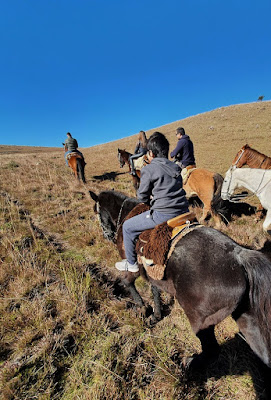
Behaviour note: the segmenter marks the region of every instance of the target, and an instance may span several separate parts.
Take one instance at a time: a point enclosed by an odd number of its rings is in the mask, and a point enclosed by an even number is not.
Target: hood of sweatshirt
[[[179,166],[166,158],[154,158],[151,162],[152,165],[156,165],[163,169],[167,174],[173,178],[178,178],[181,172],[181,170]]]

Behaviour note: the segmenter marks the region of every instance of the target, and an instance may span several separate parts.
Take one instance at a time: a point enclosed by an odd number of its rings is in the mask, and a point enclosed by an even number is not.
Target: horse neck
[[[233,172],[232,179],[232,184],[234,188],[242,186],[254,193],[258,191],[260,188],[266,181],[267,180],[262,178],[264,178],[265,170],[253,169],[245,168],[247,169],[242,169],[238,168]]]
[[[248,167],[253,168],[261,168],[264,160],[267,158],[265,155],[261,153],[256,150],[252,149],[247,149],[245,152],[246,157],[244,159],[245,162],[241,165],[248,165]]]

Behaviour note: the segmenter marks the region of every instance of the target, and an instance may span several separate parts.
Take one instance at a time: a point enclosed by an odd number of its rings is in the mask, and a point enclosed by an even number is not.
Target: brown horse
[[[224,203],[221,197],[221,189],[223,182],[223,178],[220,174],[212,172],[208,170],[200,168],[194,168],[191,172],[186,183],[182,186],[186,192],[186,197],[189,198],[197,196],[201,200],[203,204],[203,211],[202,215],[199,220],[202,224],[208,216],[213,217],[216,227],[220,227],[221,223],[221,219],[220,214],[223,208]]]
[[[235,157],[232,163],[232,165],[238,167],[236,168],[240,168],[246,165],[250,168],[265,169],[271,169],[271,157],[269,157],[263,154],[252,148],[247,144],[245,144],[238,152]],[[263,209],[262,205],[260,205],[256,213],[257,217],[257,221],[258,220],[263,217],[264,212]]]
[[[245,144],[238,152],[235,157],[232,163],[232,165],[238,167],[236,168],[240,168],[245,165],[246,165],[250,168],[267,169],[271,169],[271,157],[269,157],[263,154],[252,148],[247,144]]]
[[[129,172],[131,172],[131,166],[129,160],[129,158],[132,154],[126,151],[127,150],[122,150],[118,148],[118,157],[120,165],[120,168],[123,168],[124,165],[127,164],[129,168]],[[136,169],[135,171],[136,175],[132,175],[133,185],[136,191],[138,189],[140,181],[140,170]]]
[[[71,152],[73,153],[68,154],[67,161],[68,159],[68,166],[73,170],[75,177],[79,180],[81,179],[83,183],[86,183],[85,175],[84,171],[86,163],[80,154],[76,152]],[[67,147],[65,145],[64,148],[65,152],[67,151]]]

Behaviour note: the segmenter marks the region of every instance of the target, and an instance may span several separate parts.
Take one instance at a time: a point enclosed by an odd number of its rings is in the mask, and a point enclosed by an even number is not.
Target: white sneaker
[[[122,261],[118,262],[115,263],[115,267],[120,271],[138,272],[139,270],[138,264],[136,263],[134,264],[130,264],[127,259],[123,259]]]

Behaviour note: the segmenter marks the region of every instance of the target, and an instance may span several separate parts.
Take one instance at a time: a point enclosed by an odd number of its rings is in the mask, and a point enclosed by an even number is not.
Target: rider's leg
[[[68,154],[72,152],[70,151],[66,151],[64,155],[65,161],[67,166],[68,166],[68,162],[67,157]]]

